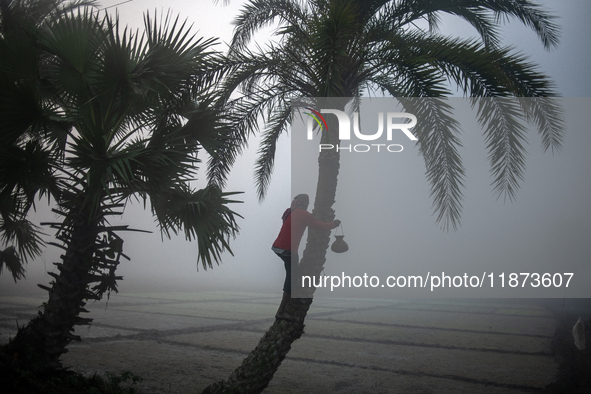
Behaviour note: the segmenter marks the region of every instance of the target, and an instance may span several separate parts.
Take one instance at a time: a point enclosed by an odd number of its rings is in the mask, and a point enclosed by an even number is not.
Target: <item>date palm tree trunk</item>
[[[261,393],[268,385],[279,366],[291,348],[292,343],[302,335],[304,327],[303,323],[277,319],[264,335],[255,349],[244,359],[242,363],[231,375],[227,380],[214,383],[205,389],[201,394],[226,393]],[[311,300],[307,299],[297,307],[297,311],[292,306],[288,306],[291,313],[296,313],[303,318],[307,312]]]
[[[201,394],[237,393],[244,394],[261,393],[268,385],[290,349],[294,341],[300,338],[304,331],[304,321],[312,302],[312,297],[315,289],[304,289],[309,298],[291,298],[287,304],[286,311],[291,315],[296,317],[297,321],[281,320],[277,319],[264,335],[257,346],[243,361],[227,380],[214,383],[206,388]],[[320,221],[327,222],[334,220],[335,216],[332,207],[335,201],[339,168],[339,154],[336,149],[320,151],[318,162],[318,181],[313,211],[313,215]],[[319,276],[323,269],[330,240],[330,231],[309,228],[307,242],[299,267],[300,275]],[[338,123],[329,117],[327,121],[329,132],[322,136],[322,142],[338,145]],[[332,108],[344,110],[344,104],[332,104]]]

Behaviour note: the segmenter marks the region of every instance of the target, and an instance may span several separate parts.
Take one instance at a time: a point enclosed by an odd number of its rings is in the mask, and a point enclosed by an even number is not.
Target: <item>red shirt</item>
[[[314,218],[312,214],[305,210],[300,208],[293,209],[289,215],[285,220],[278,236],[273,245],[274,247],[291,251],[297,253],[301,239],[306,228],[308,226],[319,229],[330,230],[337,227],[334,222],[325,223]]]

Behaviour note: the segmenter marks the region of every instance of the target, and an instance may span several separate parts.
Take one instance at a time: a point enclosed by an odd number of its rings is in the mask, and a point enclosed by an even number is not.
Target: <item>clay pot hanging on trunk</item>
[[[331,250],[336,253],[342,253],[346,252],[349,248],[347,243],[344,240],[344,234],[342,224],[340,226],[342,235],[335,235],[336,240],[332,243]]]
[[[335,235],[336,240],[332,243],[331,250],[336,253],[342,253],[346,252],[349,248],[347,243],[344,240],[344,235]]]

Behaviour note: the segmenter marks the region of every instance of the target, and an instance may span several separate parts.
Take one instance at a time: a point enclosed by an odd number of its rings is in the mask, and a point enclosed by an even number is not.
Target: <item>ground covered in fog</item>
[[[533,300],[424,300],[316,299],[306,322],[305,335],[296,343],[265,393],[472,393],[577,392],[577,386],[590,370],[589,351],[578,351],[573,345],[570,329],[576,320],[572,312],[591,311],[588,305],[573,305],[556,300],[550,305]],[[91,327],[78,330],[84,342],[73,344],[63,359],[64,364],[83,374],[130,371],[144,380],[138,387],[145,393],[180,393],[193,392],[227,376],[256,344],[270,324],[281,295],[257,293],[204,292],[200,293],[131,293],[113,295],[106,309],[104,303],[91,305],[91,316],[96,320]],[[0,301],[2,336],[3,341],[13,332],[15,319],[24,324],[41,300],[27,297],[2,297]]]

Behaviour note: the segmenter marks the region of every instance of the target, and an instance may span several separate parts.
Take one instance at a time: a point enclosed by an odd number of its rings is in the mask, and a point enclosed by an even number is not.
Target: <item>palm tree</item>
[[[418,146],[425,161],[427,178],[431,186],[438,220],[445,229],[459,224],[464,169],[457,149],[460,144],[455,125],[442,98],[450,96],[456,88],[471,97],[546,97],[555,95],[551,82],[521,55],[500,45],[499,26],[503,20],[516,19],[534,31],[548,50],[558,44],[558,29],[549,15],[529,0],[454,0],[450,1],[412,0],[251,0],[245,5],[237,19],[228,59],[236,66],[226,82],[227,95],[239,90],[242,96],[233,102],[238,127],[246,134],[257,130],[261,117],[266,121],[256,167],[256,183],[259,197],[263,198],[272,173],[276,143],[280,135],[288,130],[295,109],[292,103],[313,98],[333,100],[323,107],[343,110],[350,99],[357,100],[366,92],[375,92],[396,97],[421,97],[422,108],[410,108],[412,100],[401,100],[416,117],[431,113],[432,124],[420,131]],[[523,129],[511,126],[520,117],[538,126],[545,149],[559,149],[562,136],[561,124],[553,124],[550,117],[558,115],[558,109],[549,100],[533,100],[531,105],[508,104],[505,108],[497,102],[484,100],[476,102],[485,130],[496,191],[511,198],[514,194],[524,169]],[[291,299],[288,310],[301,319],[297,322],[276,320],[257,346],[228,380],[211,385],[204,392],[238,392],[258,393],[265,388],[293,343],[303,333],[303,321],[312,299]],[[339,153],[334,150],[322,150],[319,156],[319,174],[313,213],[321,221],[333,221],[339,168]],[[329,242],[329,232],[310,229],[300,266],[317,276],[322,271]],[[480,39],[466,39],[444,36],[438,32],[442,14],[448,14],[468,22],[479,33]],[[274,23],[276,40],[263,48],[250,46],[256,32]],[[323,130],[322,142],[338,145],[337,127],[329,124],[330,134]]]
[[[124,257],[122,231],[131,230],[126,226],[111,226],[108,218],[122,214],[127,201],[137,199],[149,204],[164,235],[183,231],[188,240],[198,240],[198,258],[205,267],[212,267],[229,248],[229,238],[237,234],[236,213],[229,208],[234,193],[223,192],[217,184],[223,183],[229,160],[222,160],[222,154],[231,161],[233,152],[227,149],[218,155],[219,148],[233,145],[236,138],[223,118],[224,108],[217,103],[213,88],[220,75],[218,54],[212,50],[215,40],[197,39],[188,26],[171,16],[145,16],[145,34],[119,29],[119,22],[87,8],[79,11],[57,16],[19,36],[5,35],[0,42],[0,115],[2,119],[2,149],[9,154],[0,163],[2,206],[24,215],[39,195],[46,194],[56,201],[54,211],[64,219],[50,225],[57,230],[55,245],[65,250],[49,287],[39,285],[50,293],[42,311],[26,326],[21,328],[6,349],[43,365],[59,365],[59,358],[70,341],[78,338],[72,334],[74,325],[90,323],[90,319],[80,317],[87,300],[101,299],[104,294],[116,290],[116,268]],[[197,191],[193,185],[203,149],[219,160],[209,173],[213,181]]]
[[[0,238],[5,245],[13,244],[0,251],[0,274],[4,265],[16,280],[24,277],[24,263],[40,254],[44,243],[40,236],[40,229],[27,219],[27,214],[37,196],[47,193],[50,185],[51,175],[39,173],[40,177],[35,179],[27,176],[27,172],[32,167],[23,167],[22,162],[34,166],[44,160],[35,139],[29,137],[27,149],[16,150],[12,143],[18,132],[19,126],[7,124],[3,118],[3,125],[0,126],[2,142],[0,158],[0,177],[1,181],[0,198]],[[13,52],[3,52],[3,56],[19,56],[14,59],[4,58],[5,61],[12,60],[8,67],[15,69],[31,59],[27,56],[32,54],[27,29],[37,28],[53,16],[63,14],[84,6],[92,6],[95,2],[91,0],[66,1],[62,0],[36,0],[32,1],[14,0],[0,0],[0,36],[4,39],[4,43],[11,43]],[[14,89],[9,77],[2,85],[2,89],[9,91]],[[24,119],[29,106],[25,105],[18,109]],[[28,178],[25,182],[20,182],[16,179],[21,176]],[[18,182],[20,190],[11,190]],[[18,197],[16,201],[11,198],[11,193]],[[3,98],[10,100],[7,96]]]

